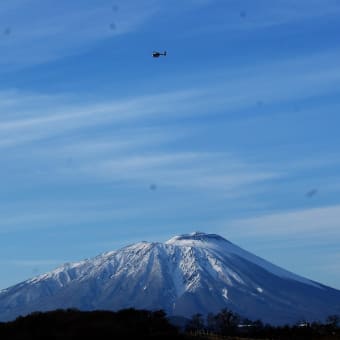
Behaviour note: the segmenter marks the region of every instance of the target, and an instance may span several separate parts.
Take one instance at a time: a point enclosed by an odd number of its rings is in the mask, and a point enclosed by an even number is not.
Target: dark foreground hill
[[[172,325],[167,320],[163,311],[147,311],[128,309],[117,312],[104,311],[82,312],[75,310],[60,310],[43,313],[37,312],[24,317],[19,317],[15,321],[0,324],[0,340],[33,339],[111,339],[186,339],[186,336],[182,334]]]

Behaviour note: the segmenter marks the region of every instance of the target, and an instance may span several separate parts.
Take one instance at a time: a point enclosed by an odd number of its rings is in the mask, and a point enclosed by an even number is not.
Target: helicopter
[[[154,57],[152,58],[157,58],[161,56],[166,56],[167,54],[167,52],[165,51],[162,53],[157,51],[153,51],[152,55]]]

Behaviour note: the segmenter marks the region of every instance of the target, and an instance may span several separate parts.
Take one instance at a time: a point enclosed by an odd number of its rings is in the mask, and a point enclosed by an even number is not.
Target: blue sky
[[[234,0],[146,0],[142,1],[72,0],[2,0],[0,8],[0,153],[1,160],[0,177],[0,289],[70,261],[76,261],[141,240],[164,241],[175,235],[195,231],[218,233],[233,242],[289,270],[331,286],[340,289],[340,57],[340,2],[335,0]],[[166,58],[152,59],[151,54],[154,49],[169,52]]]

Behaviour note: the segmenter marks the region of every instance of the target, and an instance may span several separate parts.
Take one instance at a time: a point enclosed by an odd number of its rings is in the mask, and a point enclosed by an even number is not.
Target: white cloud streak
[[[255,161],[243,160],[236,155],[221,153],[211,153],[188,150],[176,150],[166,149],[176,138],[185,136],[178,123],[178,117],[207,116],[215,112],[224,115],[232,114],[236,110],[240,110],[239,119],[243,119],[241,109],[250,109],[259,98],[263,98],[267,103],[303,98],[333,90],[340,81],[340,73],[326,65],[327,56],[310,57],[307,66],[302,59],[283,63],[279,73],[276,64],[257,67],[249,74],[234,75],[234,80],[217,84],[211,89],[209,82],[203,87],[132,97],[114,101],[102,101],[83,104],[79,104],[70,96],[55,96],[28,94],[12,91],[0,93],[0,149],[17,148],[16,156],[4,156],[13,161],[14,157],[24,162],[27,157],[27,149],[34,156],[32,164],[44,162],[50,164],[48,168],[49,174],[88,176],[99,179],[112,179],[117,178],[128,181],[151,182],[155,179],[168,186],[207,189],[235,192],[241,187],[281,178],[288,175],[270,165],[261,164]],[[79,159],[69,172],[59,161],[68,157]],[[162,122],[163,118],[174,122],[174,127],[172,131],[163,127]],[[315,70],[313,66],[321,61],[322,68]],[[154,124],[155,128],[147,128],[150,122]],[[295,76],[298,69],[300,76]]]
[[[77,54],[90,49],[107,39],[111,39],[118,35],[126,34],[137,30],[157,15],[162,16],[166,14],[172,20],[171,25],[180,16],[184,21],[188,11],[199,8],[203,10],[209,7],[220,6],[219,1],[202,0],[198,1],[174,1],[170,4],[164,1],[146,0],[142,2],[131,0],[122,1],[118,0],[114,2],[118,11],[112,11],[112,1],[102,0],[94,2],[86,0],[80,1],[59,0],[58,5],[52,0],[2,0],[0,12],[0,21],[6,27],[10,29],[10,34],[0,37],[0,49],[7,52],[0,55],[0,64],[4,70],[52,61],[70,55]],[[265,28],[306,19],[335,14],[340,12],[340,7],[338,2],[334,0],[320,1],[280,1],[258,0],[257,2],[251,1],[234,1],[222,2],[226,9],[220,11],[222,23],[213,24],[200,21],[203,31],[228,30],[253,30],[259,28]],[[241,9],[247,13],[246,18],[240,20],[239,13]],[[219,16],[210,18],[211,22],[219,22]],[[199,34],[200,30],[195,24],[195,31],[189,34]]]
[[[0,44],[1,49],[7,52],[0,55],[0,64],[5,65],[9,68],[14,67],[20,67],[58,59],[65,56],[75,54],[88,49],[104,39],[109,39],[115,36],[128,33],[136,29],[158,11],[158,6],[151,0],[141,3],[128,0],[123,2],[119,2],[119,12],[113,13],[112,9],[112,1],[105,0],[97,1],[73,1],[59,0],[58,4],[50,0],[32,0],[20,1],[4,0],[0,14],[0,22],[6,22],[12,32],[5,37],[1,37]]]
[[[83,208],[75,207],[63,207],[59,205],[53,208],[53,209],[44,205],[44,207],[38,210],[34,207],[29,211],[23,211],[19,214],[2,213],[2,217],[0,223],[0,234],[18,233],[18,232],[30,230],[40,230],[52,227],[61,227],[70,225],[75,223],[97,223],[98,228],[101,225],[113,220],[123,220],[127,218],[131,218],[141,216],[146,213],[152,213],[155,209],[143,207],[139,208],[135,207],[123,207],[112,208],[114,207],[105,208],[98,206],[89,206],[83,205]],[[76,222],[74,219],[76,215]]]
[[[340,237],[340,205],[335,205],[333,206],[320,207],[277,213],[273,213],[266,215],[244,219],[236,220],[229,222],[227,226],[228,230],[232,230],[241,235],[256,235],[257,237],[266,236],[272,237],[275,236],[292,237],[290,238],[301,237],[307,238],[320,237],[318,238]]]
[[[337,53],[305,58],[297,60],[258,67],[231,76],[227,83],[222,82],[212,85],[210,80],[203,86],[199,88],[186,89],[153,95],[145,95],[114,101],[104,101],[97,103],[75,104],[71,96],[55,96],[27,94],[12,91],[0,93],[0,112],[1,116],[0,127],[0,146],[6,146],[26,143],[31,140],[37,140],[76,130],[101,126],[109,124],[116,124],[148,119],[177,118],[187,116],[208,115],[215,112],[226,115],[253,107],[258,100],[262,100],[269,104],[307,98],[335,92],[340,82],[340,74],[337,66],[339,62],[330,62]]]

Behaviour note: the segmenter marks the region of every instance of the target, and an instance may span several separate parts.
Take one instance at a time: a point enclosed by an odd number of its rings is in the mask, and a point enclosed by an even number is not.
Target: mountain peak
[[[165,244],[172,245],[170,244],[181,245],[197,245],[197,242],[212,243],[220,242],[221,241],[228,242],[227,240],[220,236],[216,234],[210,234],[198,231],[188,234],[184,234],[172,237],[172,238],[165,242]]]

